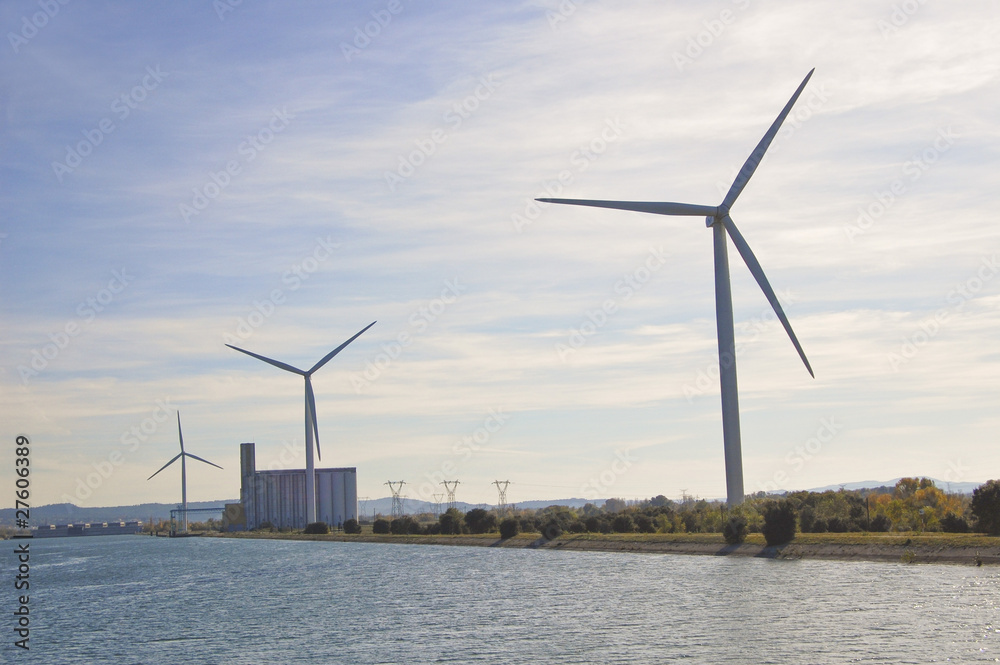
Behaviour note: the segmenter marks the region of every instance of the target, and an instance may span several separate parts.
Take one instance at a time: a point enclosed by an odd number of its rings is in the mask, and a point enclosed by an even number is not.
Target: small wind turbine
[[[347,346],[377,322],[373,322],[324,357],[309,370],[304,371],[285,363],[262,356],[228,344],[226,346],[284,370],[303,376],[305,380],[305,428],[306,462],[306,501],[307,523],[316,523],[315,470],[312,448],[314,440],[317,453],[321,460],[318,426],[316,415],[315,397],[311,383],[311,376]]]
[[[179,440],[181,452],[173,458],[156,472],[150,476],[147,480],[149,480],[177,460],[181,458],[182,470],[182,497],[183,519],[183,531],[187,532],[188,526],[186,488],[186,457],[190,457],[197,460],[216,467],[222,469],[222,467],[190,453],[185,452],[184,447],[179,412],[178,410],[177,415]]]
[[[727,503],[731,506],[742,503],[744,496],[733,315],[726,235],[728,234],[777,315],[809,373],[814,376],[813,371],[758,261],[730,216],[730,210],[753,174],[782,124],[813,73],[814,68],[806,76],[793,95],[744,164],[721,204],[712,206],[667,202],[637,202],[542,198],[536,200],[543,202],[599,207],[675,216],[706,216],[706,226],[713,229],[715,270],[716,307],[727,490]]]

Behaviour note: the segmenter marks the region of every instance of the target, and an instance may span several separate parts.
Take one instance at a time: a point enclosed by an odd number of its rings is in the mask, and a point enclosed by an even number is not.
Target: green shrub
[[[966,533],[969,531],[970,527],[966,519],[953,513],[949,513],[939,520],[941,529],[946,532],[957,533]]]
[[[807,505],[802,507],[799,514],[799,527],[801,532],[806,533],[813,532],[816,521],[815,510],[810,506]]]
[[[552,518],[541,527],[541,533],[543,538],[547,540],[553,540],[561,536],[563,531],[562,527],[556,519]]]
[[[514,537],[519,533],[520,527],[519,521],[513,517],[508,517],[501,522],[499,526],[500,535],[502,539],[508,539]]]
[[[468,511],[465,515],[465,522],[470,532],[474,534],[482,534],[494,531],[497,526],[497,522],[495,514],[479,507]]]
[[[767,545],[772,546],[786,543],[792,540],[795,534],[796,520],[795,512],[791,504],[785,501],[769,503],[764,511],[764,524],[762,529]]]
[[[874,532],[888,532],[891,528],[892,524],[890,519],[885,514],[880,514],[873,518],[872,519],[869,527],[869,531]]]
[[[330,532],[329,526],[324,522],[315,522],[307,524],[304,530],[304,534],[329,534]]]
[[[612,529],[618,533],[631,533],[636,531],[636,525],[630,514],[620,513],[615,516],[612,522]]]
[[[462,533],[463,529],[464,516],[458,509],[450,508],[439,516],[439,525],[441,534],[452,535],[457,535]]]
[[[383,518],[379,518],[374,521],[373,526],[373,533],[378,534],[390,534],[390,522]]]
[[[360,523],[355,519],[352,518],[345,521],[343,525],[343,529],[346,534],[360,534],[362,531]]]
[[[848,526],[843,520],[838,517],[831,517],[827,522],[827,530],[832,533],[843,533],[848,530]]]
[[[1000,535],[1000,480],[990,480],[974,490],[971,505],[972,513],[976,517],[979,530],[992,535]]]
[[[411,516],[404,515],[390,522],[390,532],[395,535],[406,535],[419,534],[421,530],[419,523]]]
[[[723,535],[726,542],[731,545],[737,545],[744,542],[748,532],[747,520],[741,515],[732,515],[726,521],[723,527]]]
[[[651,517],[645,514],[640,514],[636,516],[635,521],[636,526],[639,532],[644,533],[655,533],[657,526]]]

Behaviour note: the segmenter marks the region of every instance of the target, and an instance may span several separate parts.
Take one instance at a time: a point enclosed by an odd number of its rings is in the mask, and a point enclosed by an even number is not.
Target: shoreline
[[[240,532],[224,533],[213,532],[201,534],[206,537],[379,543],[401,545],[432,545],[639,553],[753,557],[791,560],[804,559],[871,561],[914,563],[945,563],[971,565],[1000,565],[1000,539],[981,535],[951,534],[920,535],[912,534],[801,534],[789,543],[778,546],[767,546],[759,534],[752,534],[742,545],[727,545],[719,534],[565,534],[548,542],[535,534],[522,534],[504,541],[496,535],[362,535]]]

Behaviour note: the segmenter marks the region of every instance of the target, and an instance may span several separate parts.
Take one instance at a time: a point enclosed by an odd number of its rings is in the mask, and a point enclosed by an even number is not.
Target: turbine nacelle
[[[306,418],[306,428],[314,438],[318,457],[321,459],[318,424],[316,412],[315,396],[310,377],[352,342],[376,323],[374,321],[325,356],[307,371],[302,370],[286,363],[263,356],[232,345],[225,344],[230,348],[260,360],[278,368],[305,377],[305,398],[308,405],[308,412]]]

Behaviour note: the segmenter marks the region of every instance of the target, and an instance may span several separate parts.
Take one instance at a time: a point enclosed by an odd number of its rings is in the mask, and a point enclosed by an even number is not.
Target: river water
[[[14,648],[9,612],[0,662],[54,664],[331,663],[852,663],[1000,662],[1000,569],[968,566],[825,561],[782,561],[769,559],[351,543],[120,536],[31,540],[30,652]],[[13,586],[5,584],[4,604],[14,602]]]

